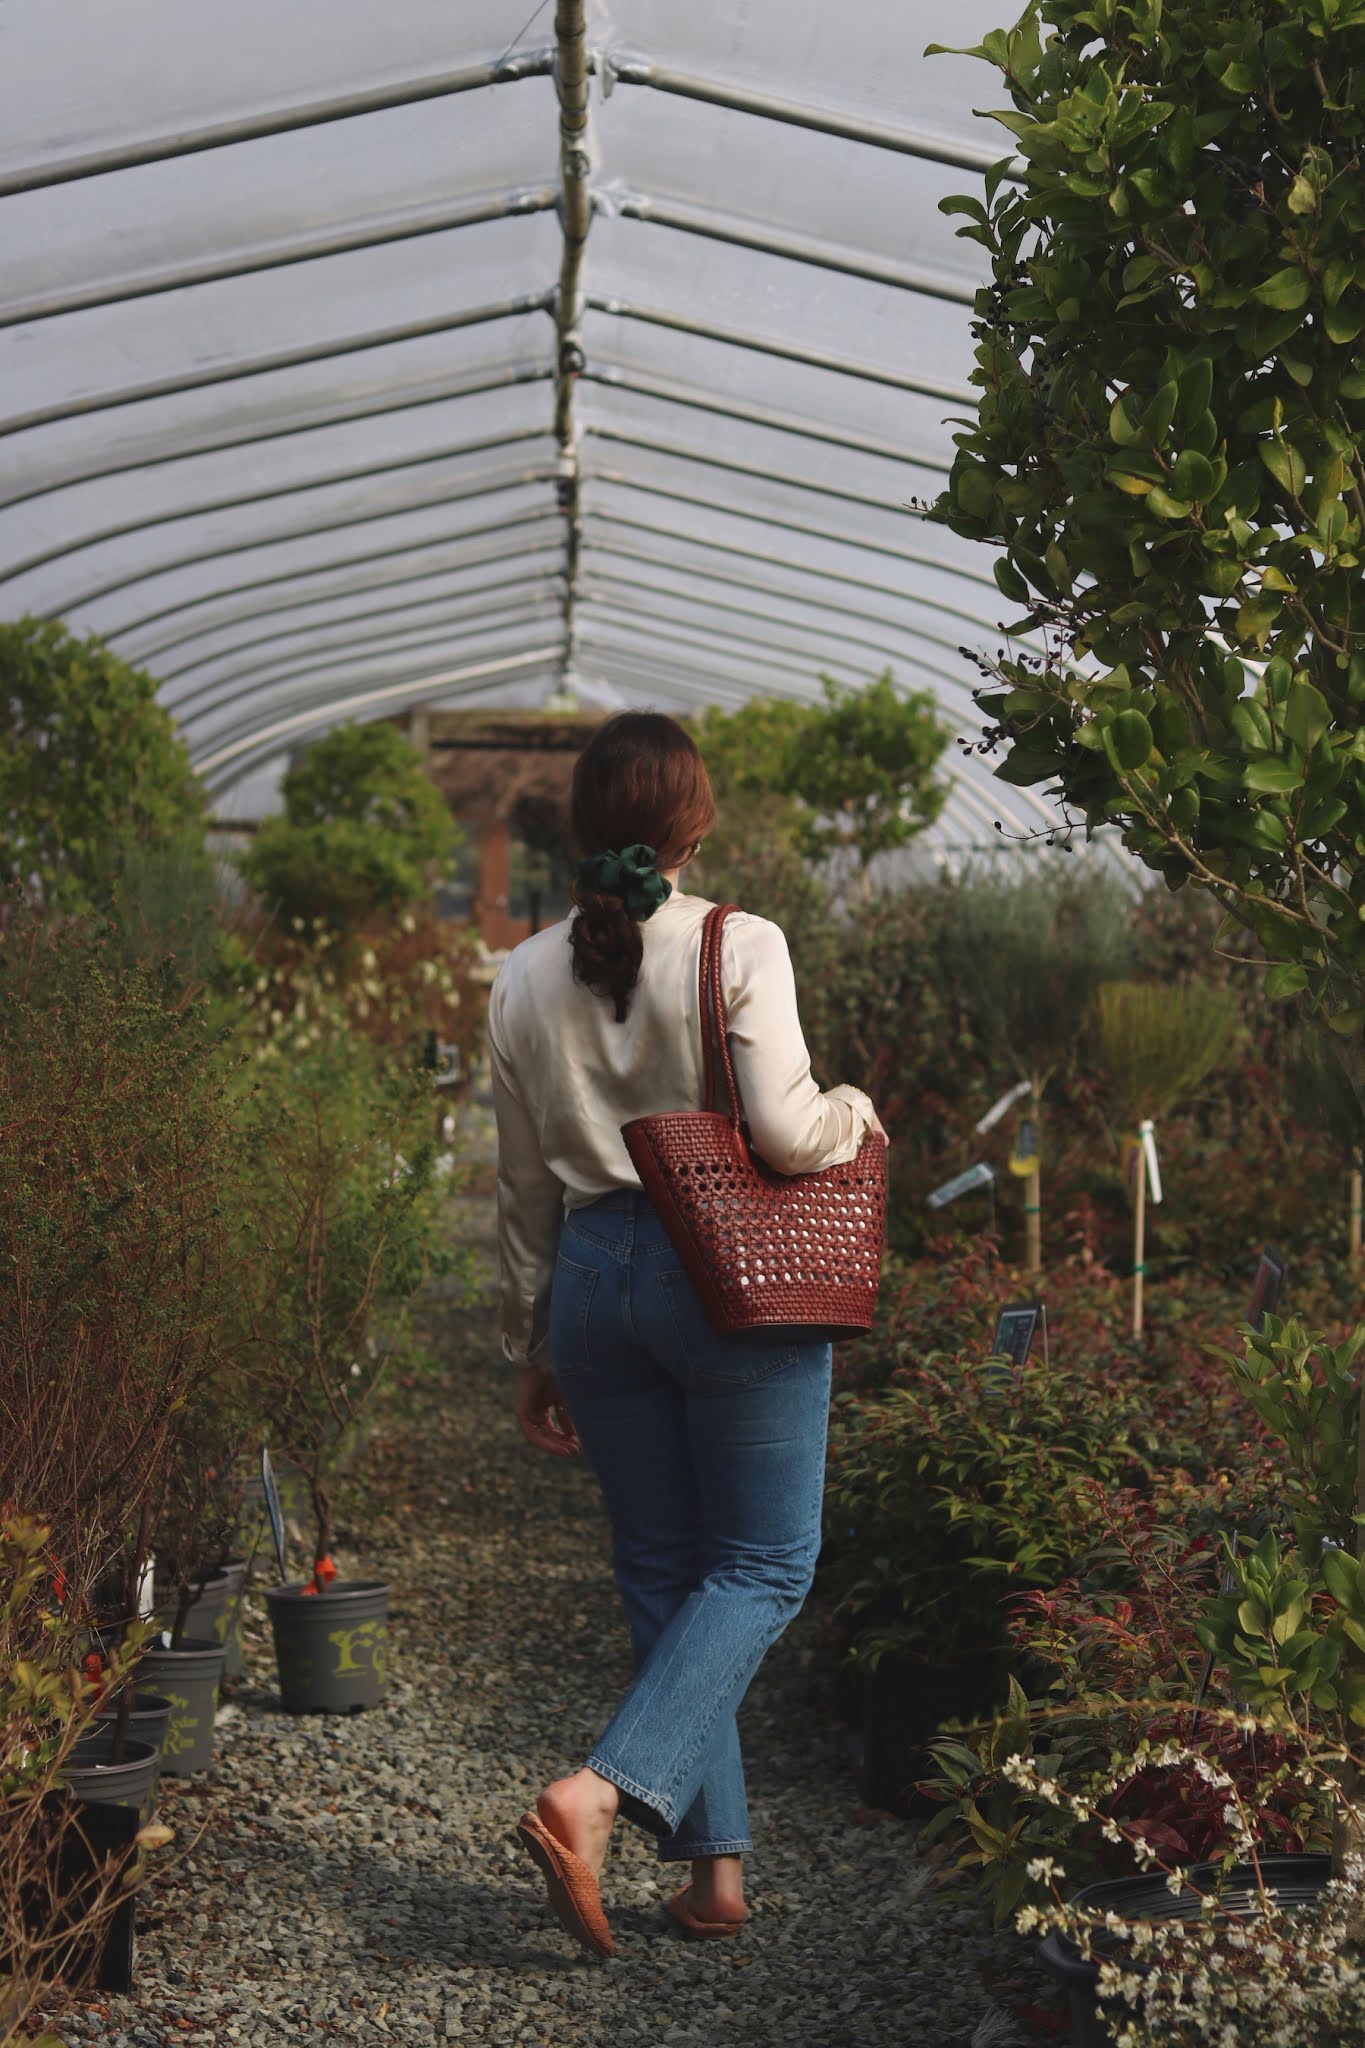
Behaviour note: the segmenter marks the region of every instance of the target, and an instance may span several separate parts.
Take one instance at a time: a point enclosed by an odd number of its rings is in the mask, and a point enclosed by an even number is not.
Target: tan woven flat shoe
[[[706,1921],[700,1919],[692,1913],[687,1903],[691,1890],[690,1884],[684,1884],[666,1903],[666,1909],[675,1922],[690,1939],[716,1939],[734,1937],[744,1923],[740,1920]]]
[[[598,1881],[588,1866],[553,1835],[535,1811],[528,1811],[517,1825],[517,1835],[544,1875],[549,1903],[563,1927],[584,1946],[600,1957],[612,1957],[616,1950],[602,1906]]]

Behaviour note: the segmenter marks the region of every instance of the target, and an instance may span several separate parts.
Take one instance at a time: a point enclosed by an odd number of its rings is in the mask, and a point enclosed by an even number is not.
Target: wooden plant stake
[[[1359,1261],[1362,1248],[1362,1202],[1363,1182],[1361,1154],[1357,1152],[1350,1180],[1349,1253],[1352,1264]]]
[[[1033,1275],[1042,1271],[1041,1230],[1041,1201],[1040,1140],[1031,1172],[1027,1175],[1024,1186],[1026,1233],[1026,1270]],[[1030,1096],[1030,1107],[1036,1130],[1040,1128],[1040,1088],[1035,1076]]]

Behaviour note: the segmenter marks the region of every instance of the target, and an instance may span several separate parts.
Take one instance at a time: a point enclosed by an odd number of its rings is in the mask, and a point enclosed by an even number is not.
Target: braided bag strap
[[[722,977],[721,938],[725,920],[740,906],[729,904],[711,907],[703,926],[699,963],[699,1009],[703,1046],[703,1108],[710,1109],[716,1100],[717,1063],[725,1081],[728,1115],[736,1131],[741,1127],[742,1111],[729,1046]]]

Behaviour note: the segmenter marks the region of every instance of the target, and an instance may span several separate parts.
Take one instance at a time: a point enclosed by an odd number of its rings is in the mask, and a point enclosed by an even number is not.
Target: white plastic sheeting
[[[287,745],[346,716],[422,703],[533,703],[568,680],[584,699],[689,708],[769,690],[812,695],[821,672],[854,682],[890,666],[902,686],[932,689],[963,734],[977,730],[961,643],[993,642],[1002,609],[986,557],[921,519],[910,503],[939,489],[967,386],[976,255],[936,204],[1006,152],[1006,135],[970,110],[999,96],[984,66],[921,54],[929,41],[972,42],[1011,14],[1006,0],[588,0],[590,227],[573,305],[562,302],[561,140],[554,0],[526,22],[527,0],[239,0],[231,9],[197,0],[5,0],[0,38],[0,615],[32,611],[98,630],[157,675],[212,789],[221,794]],[[943,834],[959,843],[1051,822],[1040,800],[991,781],[985,763],[960,757]]]

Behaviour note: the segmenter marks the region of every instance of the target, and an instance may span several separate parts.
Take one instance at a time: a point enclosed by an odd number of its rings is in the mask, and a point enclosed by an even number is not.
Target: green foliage
[[[892,1385],[876,1395],[836,1395],[831,1427],[825,1515],[831,1554],[824,1585],[865,1662],[892,1649],[939,1661],[1003,1642],[1005,1598],[1027,1586],[1051,1585],[1072,1568],[1092,1524],[1086,1488],[1130,1475],[1140,1463],[1122,1412],[1106,1399],[1091,1398],[1084,1380],[1057,1366],[1035,1362],[1017,1375],[995,1362],[929,1355],[897,1371]]]
[[[1234,1376],[1263,1425],[1286,1449],[1284,1494],[1294,1519],[1299,1547],[1310,1564],[1317,1565],[1324,1539],[1348,1547],[1354,1545],[1357,1442],[1361,1394],[1355,1361],[1365,1340],[1364,1324],[1342,1345],[1333,1348],[1321,1332],[1309,1333],[1298,1320],[1283,1321],[1267,1313],[1261,1331],[1246,1328],[1244,1356],[1227,1354]]]
[[[238,1292],[237,1311],[250,1357],[254,1404],[277,1458],[295,1463],[308,1478],[315,1521],[315,1560],[329,1555],[332,1538],[331,1483],[345,1436],[406,1339],[406,1309],[438,1258],[429,1075],[380,1058],[338,1015],[323,1013],[268,1058],[254,1060],[237,1121],[243,1147],[240,1202],[253,1257]]]
[[[754,698],[732,714],[711,706],[696,722],[695,731],[721,802],[761,795],[785,798],[795,806],[794,840],[805,857],[818,860],[845,849],[865,868],[874,855],[906,845],[939,816],[947,791],[934,774],[950,734],[939,721],[936,701],[930,694],[898,692],[889,670],[861,689],[845,688],[825,677],[823,704],[800,705],[789,700]]]
[[[248,882],[287,918],[318,919],[335,930],[349,930],[374,913],[396,911],[416,902],[446,868],[456,845],[456,829],[443,798],[424,772],[420,757],[396,725],[381,723],[362,726],[346,723],[310,745],[283,779],[284,815],[266,820],[240,864]]]
[[[1121,974],[1132,958],[1131,896],[1110,878],[1090,872],[1074,874],[1064,863],[1011,861],[1004,873],[999,866],[969,874],[953,893],[951,913],[940,921],[935,965],[947,984],[958,990],[984,1048],[1021,1077],[1043,1077],[1072,1058],[1085,1032],[1089,1003],[1098,985]]]
[[[94,634],[82,640],[59,623],[28,618],[0,626],[0,882],[36,890],[48,908],[70,912],[109,902],[128,863],[158,858],[202,859],[203,797],[170,714],[157,704],[155,679],[123,662]]]
[[[226,1194],[237,1154],[215,1039],[201,1010],[184,995],[176,975],[124,964],[99,926],[69,920],[47,925],[21,916],[11,923],[0,951],[0,1268],[0,1495],[47,1524],[73,1596],[102,1595],[127,1612],[171,1455],[203,1387],[223,1360],[224,1319],[236,1255]]]
[[[1305,994],[1346,1038],[1356,1087],[1365,1090],[1365,733],[1365,603],[1360,556],[1365,539],[1365,290],[1362,275],[1365,12],[1358,0],[1260,0],[1238,11],[1210,0],[1044,0],[974,51],[1001,71],[1012,106],[997,115],[1024,160],[1022,183],[991,170],[982,194],[943,202],[990,257],[993,281],[976,298],[976,412],[957,436],[958,455],[935,517],[998,550],[996,581],[1048,651],[981,662],[991,684],[979,696],[1009,750],[998,772],[1013,784],[1052,784],[1091,828],[1108,822],[1173,889],[1193,879],[1258,936],[1273,995]]]
[[[1237,1025],[1237,1010],[1226,992],[1210,984],[1193,983],[1180,986],[1130,982],[1105,983],[1096,991],[1093,1014],[1094,1049],[1108,1076],[1118,1116],[1128,1126],[1169,1109],[1196,1086],[1226,1054]]]

